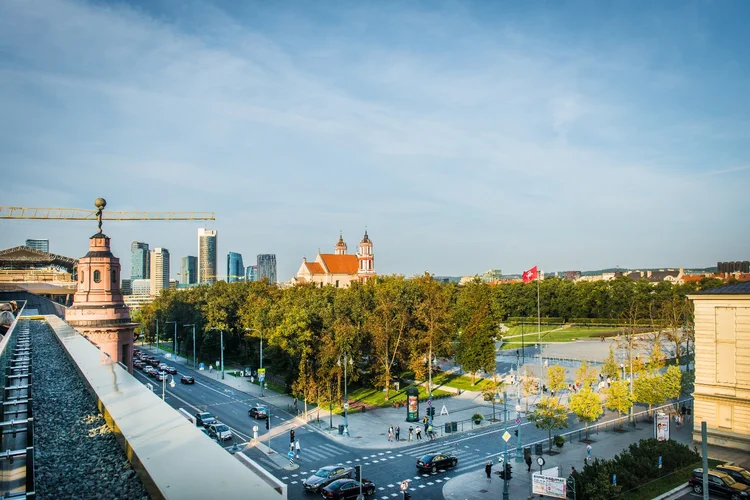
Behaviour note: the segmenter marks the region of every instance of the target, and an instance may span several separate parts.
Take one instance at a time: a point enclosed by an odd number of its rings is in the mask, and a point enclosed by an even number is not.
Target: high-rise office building
[[[147,243],[135,241],[131,243],[131,269],[130,276],[131,280],[140,279],[150,279],[150,257],[149,246]]]
[[[241,254],[234,252],[229,252],[227,256],[227,277],[226,281],[230,283],[235,282],[244,281],[245,271],[242,256]]]
[[[121,291],[123,295],[132,295],[132,280],[123,278],[121,280]]]
[[[199,251],[198,260],[198,283],[214,283],[217,278],[217,231],[203,228],[198,228],[198,247]]]
[[[45,252],[49,253],[49,239],[26,239],[25,246],[31,248]]]
[[[257,272],[258,268],[257,265],[250,265],[252,266],[247,266],[246,271],[245,277],[246,281],[250,282],[257,281],[257,276],[258,276]]]
[[[269,282],[273,284],[277,282],[276,263],[276,258],[275,254],[259,254],[257,257],[257,278],[260,282],[263,278],[268,278]]]
[[[198,264],[198,260],[196,256],[186,256],[181,259],[181,284],[187,285],[197,284],[198,274],[197,268]]]
[[[137,279],[131,281],[131,289],[132,295],[150,295],[151,285],[151,279]]]
[[[170,258],[169,251],[164,248],[156,248],[151,252],[150,259],[150,295],[154,296],[158,296],[162,289],[169,289],[170,285],[169,281],[170,271]]]

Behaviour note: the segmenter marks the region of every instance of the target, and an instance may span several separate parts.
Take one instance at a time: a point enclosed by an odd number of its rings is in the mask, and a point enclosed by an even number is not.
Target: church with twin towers
[[[366,230],[355,255],[347,253],[348,248],[341,234],[334,248],[334,253],[323,253],[319,251],[314,261],[308,261],[303,257],[301,266],[293,279],[294,284],[314,283],[321,286],[328,285],[339,287],[348,287],[353,281],[364,282],[375,277],[373,245]]]

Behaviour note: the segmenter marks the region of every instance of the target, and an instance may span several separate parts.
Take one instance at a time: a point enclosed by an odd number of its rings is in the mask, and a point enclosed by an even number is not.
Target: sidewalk
[[[494,461],[492,479],[488,484],[483,468],[453,478],[443,487],[443,497],[448,500],[475,500],[491,498],[502,498],[503,485],[504,481],[497,475],[501,465]],[[622,433],[614,432],[600,433],[595,437],[596,441],[591,443],[592,449],[592,458],[610,459],[634,442],[653,436],[653,427],[646,423],[639,423],[637,429]],[[544,446],[544,470],[559,467],[557,476],[567,478],[573,466],[579,471],[583,469],[586,455],[586,443],[568,441],[558,455],[547,455],[547,445]],[[531,473],[527,472],[527,464],[510,459],[512,466],[512,478],[509,484],[509,499],[543,498],[531,493]],[[691,426],[684,425],[678,430],[672,427],[671,438],[683,444],[691,445]],[[539,472],[539,467],[536,462],[536,458],[534,454],[531,472]]]

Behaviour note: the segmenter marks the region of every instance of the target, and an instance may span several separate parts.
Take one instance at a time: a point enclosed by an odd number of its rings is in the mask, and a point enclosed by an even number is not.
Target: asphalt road
[[[477,480],[483,480],[483,467],[491,459],[498,471],[498,457],[503,454],[504,442],[501,437],[505,430],[499,425],[445,437],[431,441],[416,441],[412,446],[388,450],[387,438],[383,437],[383,449],[377,450],[356,449],[355,438],[351,446],[345,446],[331,440],[310,425],[295,427],[296,436],[301,446],[301,458],[296,462],[299,468],[291,470],[281,466],[254,447],[248,445],[253,433],[252,427],[257,424],[259,437],[263,443],[267,444],[265,423],[248,417],[247,410],[258,403],[271,408],[271,430],[279,426],[289,426],[293,417],[289,412],[272,404],[273,397],[259,398],[234,390],[187,367],[178,366],[179,373],[174,376],[176,387],[170,388],[167,380],[165,399],[172,407],[184,409],[193,415],[199,411],[209,411],[232,429],[234,438],[221,444],[228,449],[237,444],[243,448],[243,452],[288,485],[288,498],[293,499],[318,498],[305,492],[300,482],[322,466],[342,463],[347,466],[362,465],[364,477],[374,482],[377,489],[375,499],[386,500],[401,497],[399,486],[402,481],[409,480],[409,489],[413,499],[442,499],[441,491],[444,483],[459,474],[477,471]],[[430,451],[449,451],[458,457],[457,467],[432,473],[418,473],[414,464],[418,458]],[[529,422],[521,424],[522,442],[529,443],[547,438],[547,432],[539,429]],[[271,447],[285,458],[289,448],[289,435],[287,431],[271,439]],[[160,394],[162,383],[145,375],[141,370],[134,369],[135,376],[144,383],[151,383],[156,394]],[[508,443],[509,456],[514,457],[516,443],[513,434],[515,423],[511,417],[508,427],[511,438]],[[193,385],[180,384],[180,377],[184,374],[195,376],[197,382]],[[572,415],[568,420],[568,431],[584,427]],[[514,474],[525,473],[526,464],[512,462]],[[617,416],[608,413],[601,421]],[[497,414],[502,415],[501,406]]]

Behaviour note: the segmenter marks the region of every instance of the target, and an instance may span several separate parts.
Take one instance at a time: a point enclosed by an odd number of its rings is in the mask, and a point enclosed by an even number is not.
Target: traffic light
[[[428,407],[428,415],[434,417],[435,415],[435,407]]]
[[[361,482],[361,465],[355,465],[355,480],[359,482],[360,480]]]
[[[510,463],[506,462],[505,467],[505,475],[509,481],[512,477],[512,467]]]
[[[518,429],[515,429],[514,432],[515,436],[518,437]]]
[[[295,432],[294,430],[290,430],[290,442],[293,443],[294,443],[295,439]]]
[[[265,426],[268,431],[270,428],[270,424],[269,420],[271,419],[267,418],[266,418],[265,422]]]

